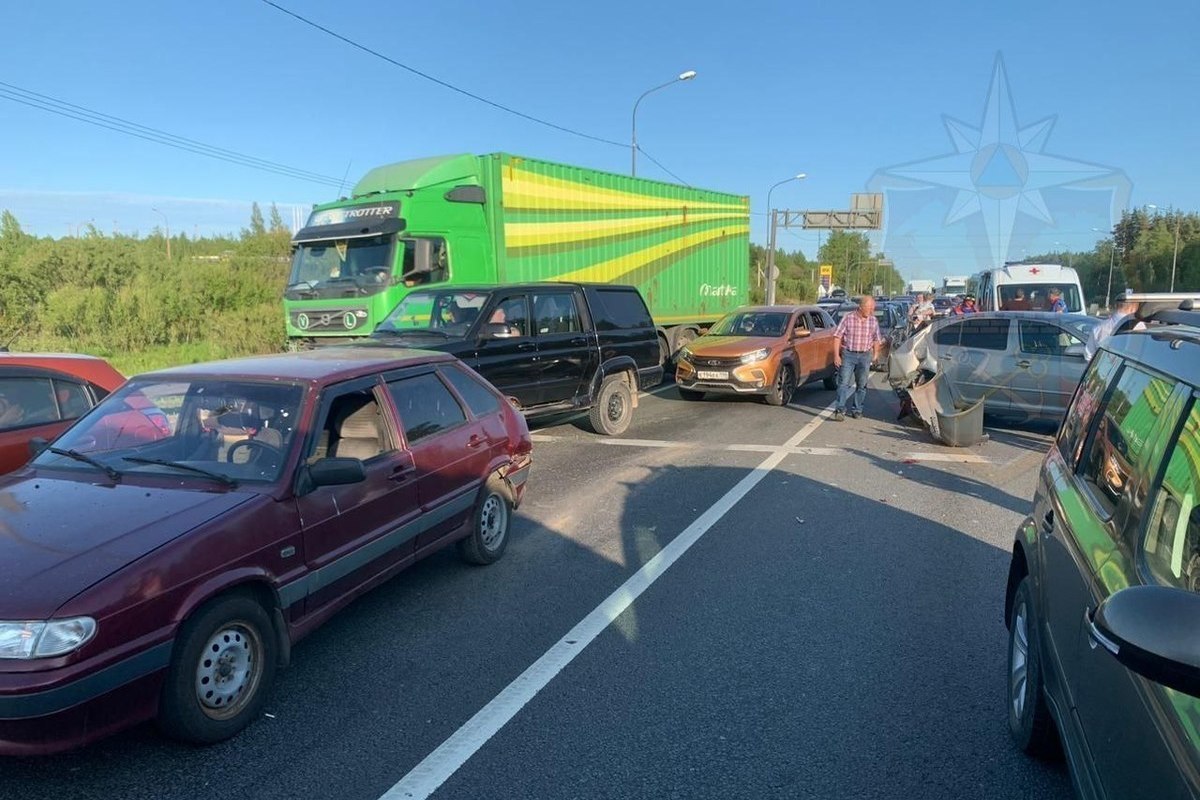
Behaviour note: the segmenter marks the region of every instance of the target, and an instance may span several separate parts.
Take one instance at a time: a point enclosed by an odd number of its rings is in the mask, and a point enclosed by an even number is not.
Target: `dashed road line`
[[[788,447],[784,445],[756,444],[720,444],[648,439],[589,438],[582,441],[593,444],[607,446],[694,450],[713,452],[737,452],[784,453],[790,455],[813,455],[832,456],[850,453],[851,449],[838,447]],[[991,464],[991,459],[972,453],[947,453],[915,451],[910,453],[892,456],[897,461]],[[545,434],[532,434],[531,438],[536,443],[567,442],[578,444],[581,439]]]
[[[704,535],[829,417],[833,410],[831,404],[760,463],[586,616],[537,660],[382,796],[380,800],[422,800],[430,796],[498,732],[561,671]]]

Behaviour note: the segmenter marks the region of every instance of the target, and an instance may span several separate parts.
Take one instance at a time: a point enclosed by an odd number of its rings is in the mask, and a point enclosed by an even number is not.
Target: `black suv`
[[[481,374],[529,416],[589,409],[591,425],[599,434],[618,435],[629,427],[639,391],[660,384],[663,376],[658,337],[647,306],[635,287],[625,285],[556,283],[462,286],[418,290],[408,294],[371,335],[378,345],[416,347],[452,353]]]
[[[1042,466],[1032,514],[1017,532],[1007,584],[1006,617],[1009,630],[1008,718],[1012,737],[1027,752],[1046,756],[1064,750],[1078,794],[1091,798],[1175,798],[1200,796],[1200,539],[1200,314],[1185,309],[1151,315],[1144,330],[1119,332],[1103,342],[1076,391],[1058,437]]]

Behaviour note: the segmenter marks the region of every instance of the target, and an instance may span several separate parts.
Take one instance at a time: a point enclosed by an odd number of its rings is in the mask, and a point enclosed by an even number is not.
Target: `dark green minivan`
[[[1056,441],[1043,464],[1030,518],[1017,531],[1007,585],[1006,618],[1009,630],[1008,717],[1012,738],[1029,754],[1044,756],[1065,753],[1078,795],[1090,798],[1180,798],[1200,796],[1200,539],[1200,312],[1166,311],[1140,331],[1120,332],[1105,341],[1081,381]]]

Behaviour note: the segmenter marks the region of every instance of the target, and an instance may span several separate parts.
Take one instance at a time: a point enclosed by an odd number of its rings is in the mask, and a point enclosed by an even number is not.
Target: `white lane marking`
[[[797,447],[789,448],[785,445],[755,444],[708,444],[693,442],[679,442],[664,440],[638,439],[609,439],[589,439],[588,442],[608,446],[622,446],[672,449],[690,449],[710,451],[775,453],[785,451],[791,454],[814,455],[835,455],[847,452],[841,448],[819,447]],[[570,441],[565,437],[543,434],[532,434],[531,439],[535,442],[547,442]]]
[[[772,453],[661,550],[494,698],[382,796],[379,800],[423,800],[431,795],[508,722],[543,688],[660,577],[715,524],[775,468],[830,415],[834,409],[831,404],[802,428],[778,452]]]

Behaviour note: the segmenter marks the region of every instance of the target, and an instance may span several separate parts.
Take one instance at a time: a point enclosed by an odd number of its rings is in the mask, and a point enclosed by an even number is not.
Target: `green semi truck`
[[[354,187],[350,197],[314,207],[306,225],[293,236],[293,263],[284,298],[287,332],[293,346],[308,347],[369,335],[412,289],[442,286],[561,281],[633,284],[642,292],[659,331],[663,357],[669,357],[710,323],[748,300],[749,198],[499,153],[432,157],[373,168]]]

